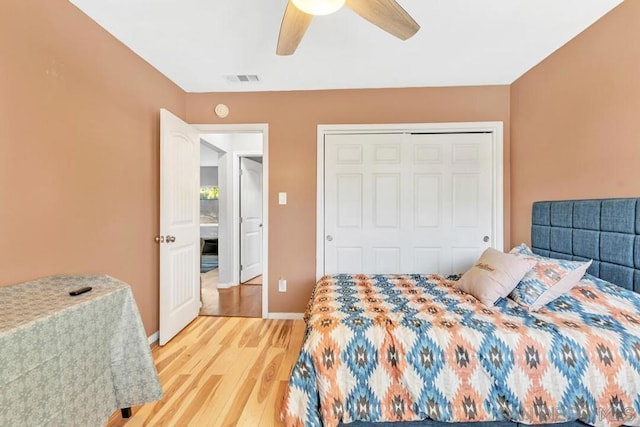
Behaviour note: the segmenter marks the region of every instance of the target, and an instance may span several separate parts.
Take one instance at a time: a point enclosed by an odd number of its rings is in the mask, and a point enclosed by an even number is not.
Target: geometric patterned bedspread
[[[336,426],[339,422],[368,421],[403,421],[429,419],[440,421],[514,421],[531,424],[579,420],[594,426],[640,425],[640,295],[588,275],[573,290],[532,314],[507,298],[489,310],[473,297],[456,289],[453,281],[437,275],[336,275],[323,277],[317,284],[306,312],[307,329],[301,352],[293,369],[281,410],[281,418],[285,426]]]

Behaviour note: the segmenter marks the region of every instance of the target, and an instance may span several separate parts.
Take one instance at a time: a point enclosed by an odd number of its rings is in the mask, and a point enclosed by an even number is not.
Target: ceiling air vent
[[[225,77],[228,82],[236,83],[255,82],[259,82],[259,79],[257,75],[227,75]]]

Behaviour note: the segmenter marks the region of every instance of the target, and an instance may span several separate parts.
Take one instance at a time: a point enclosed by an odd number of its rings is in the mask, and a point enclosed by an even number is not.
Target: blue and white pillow
[[[514,248],[509,252],[520,257],[537,260],[536,264],[520,281],[509,295],[511,299],[531,311],[536,311],[577,285],[593,261],[582,262],[557,259],[544,257],[534,254],[526,244],[522,244]]]

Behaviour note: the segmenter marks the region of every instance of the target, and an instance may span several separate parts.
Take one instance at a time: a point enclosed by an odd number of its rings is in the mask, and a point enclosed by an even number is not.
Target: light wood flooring
[[[238,286],[227,289],[220,289],[217,287],[218,281],[218,268],[202,274],[201,296],[203,304],[200,311],[200,315],[209,316],[261,317],[262,317],[262,277],[259,276]]]
[[[107,427],[160,426],[230,426],[265,427],[280,426],[279,409],[292,367],[298,355],[304,333],[304,322],[300,320],[274,320],[216,317],[199,317],[164,347],[155,347],[152,352],[164,392],[164,398],[160,401],[132,408],[132,417],[126,421],[122,419],[119,411],[110,417]]]

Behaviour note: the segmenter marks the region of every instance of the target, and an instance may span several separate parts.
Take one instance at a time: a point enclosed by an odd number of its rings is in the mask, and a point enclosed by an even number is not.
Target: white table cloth
[[[0,287],[0,426],[102,426],[116,409],[158,400],[162,397],[162,391],[140,316],[129,285],[109,276],[60,275],[48,277],[7,287]],[[94,288],[89,292],[72,298],[69,292],[87,286]]]

